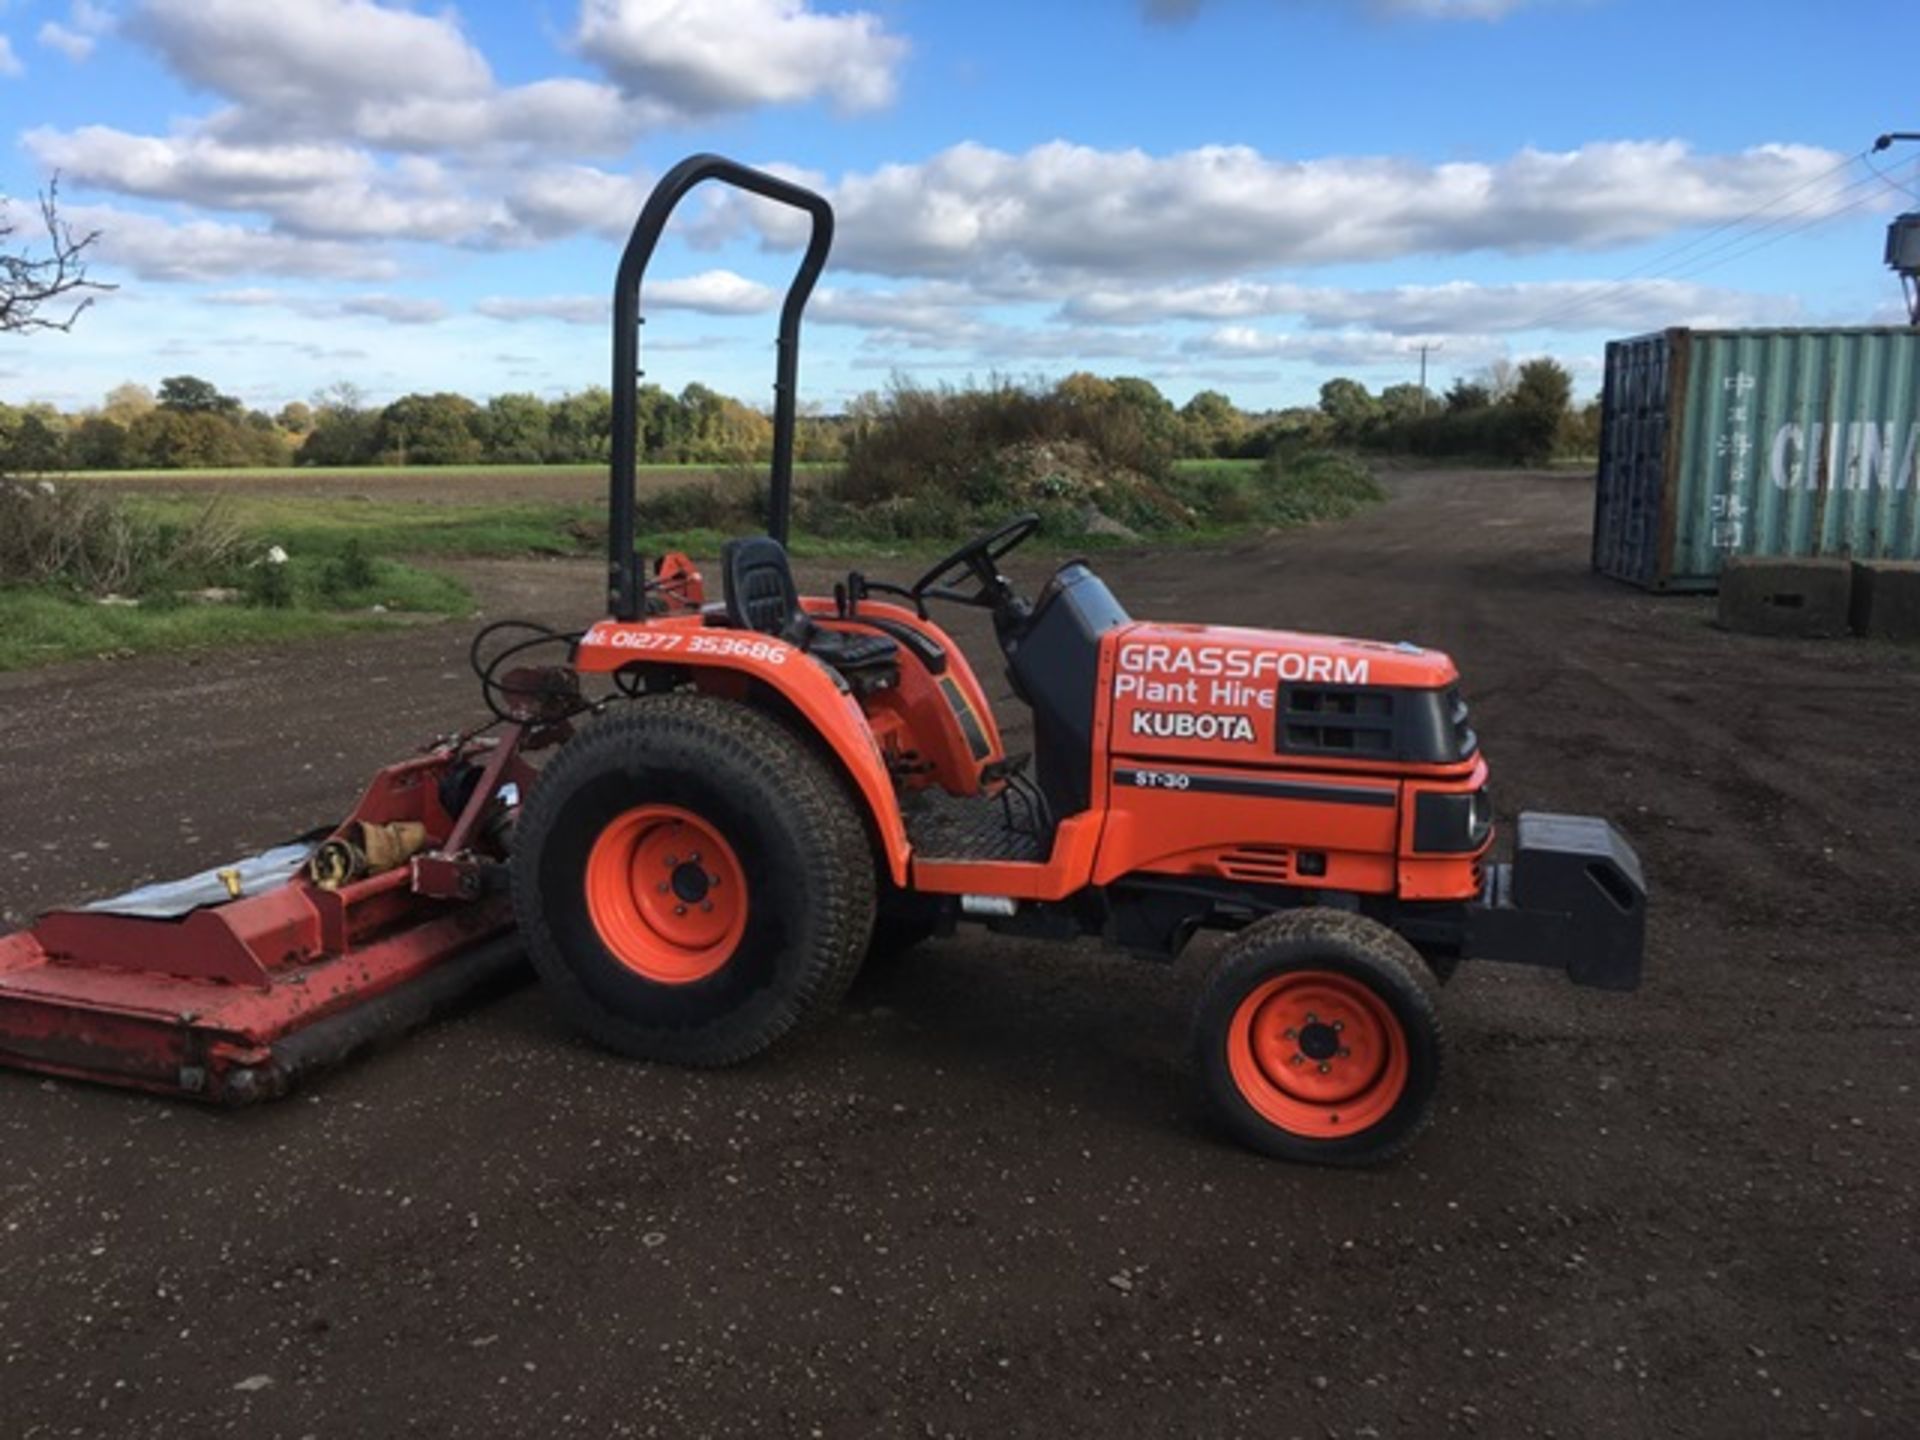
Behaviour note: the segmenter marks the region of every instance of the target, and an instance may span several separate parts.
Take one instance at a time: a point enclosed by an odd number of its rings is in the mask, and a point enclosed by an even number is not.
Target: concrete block
[[[1901,641],[1920,641],[1920,561],[1871,560],[1855,562],[1851,606],[1851,623],[1855,633],[1872,638]]]
[[[1852,563],[1842,559],[1730,557],[1720,576],[1718,619],[1724,629],[1773,636],[1806,637],[1842,636],[1848,633],[1852,596]]]

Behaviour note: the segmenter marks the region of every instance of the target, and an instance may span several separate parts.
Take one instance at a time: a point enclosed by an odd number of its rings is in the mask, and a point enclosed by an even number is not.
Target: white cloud
[[[1187,339],[1179,346],[1184,354],[1227,360],[1294,360],[1327,367],[1356,367],[1403,363],[1422,339],[1439,339],[1363,329],[1300,333],[1271,333],[1243,326],[1224,326],[1208,334]],[[1447,335],[1445,352],[1452,363],[1474,363],[1505,352],[1504,343],[1485,334]]]
[[[823,96],[851,111],[886,103],[905,45],[870,14],[818,15],[799,0],[585,0],[575,37],[578,50],[618,83],[564,76],[504,87],[451,9],[433,13],[363,0],[143,0],[126,27],[186,82],[232,103],[205,123],[207,131],[247,143],[290,138],[348,139],[381,149],[426,152],[620,153],[645,131],[682,120]]]
[[[606,297],[583,295],[557,295],[542,297],[489,297],[476,302],[473,310],[486,317],[509,322],[536,320],[553,320],[575,325],[600,326],[609,322],[610,306]]]
[[[35,157],[76,184],[207,208],[266,214],[280,230],[310,237],[400,239],[471,245],[513,243],[515,224],[505,204],[468,192],[435,161],[411,156],[385,168],[365,151],[332,142],[234,144],[203,134],[162,137],[134,135],[98,125],[69,132],[41,129],[28,132],[22,141]]]
[[[449,312],[445,305],[434,299],[381,294],[351,296],[338,303],[337,310],[341,315],[373,317],[395,324],[416,325],[433,323],[445,318]]]
[[[342,280],[377,280],[390,278],[399,270],[393,259],[375,248],[333,240],[319,240],[203,220],[175,224],[152,215],[96,206],[63,206],[63,218],[78,232],[100,231],[97,253],[102,266],[121,268],[146,281],[229,281],[237,276],[258,274]]]
[[[772,288],[723,269],[714,269],[684,278],[663,280],[646,284],[642,294],[642,305],[649,309],[687,310],[716,315],[743,315],[764,313],[773,309],[781,296]]]
[[[824,97],[846,111],[871,110],[891,102],[908,45],[872,13],[818,14],[803,0],[583,0],[575,39],[580,52],[620,83],[628,94],[665,105],[688,118]]]
[[[278,0],[270,6],[251,0],[145,0],[128,24],[130,34],[156,51],[182,80],[236,103],[209,121],[209,130],[255,142],[264,137],[345,137],[388,149],[432,151],[489,148],[554,148],[580,152],[624,149],[659,107],[630,102],[609,85],[573,78],[553,78],[518,87],[500,87],[484,55],[467,39],[451,11],[430,15],[361,0]]]
[[[73,0],[66,23],[50,20],[42,24],[36,37],[40,44],[58,51],[76,64],[86,61],[91,55],[99,38],[113,30],[115,20],[112,14],[88,0]]]
[[[623,151],[651,121],[647,107],[627,102],[612,87],[574,78],[553,78],[518,87],[465,96],[381,96],[362,100],[351,113],[349,131],[356,138],[380,148],[424,150],[478,150],[497,148],[599,153]],[[219,127],[243,131],[253,123],[250,118],[237,116]]]
[[[243,307],[254,307],[287,304],[289,299],[281,292],[267,288],[251,287],[227,291],[209,293],[201,297],[203,302],[217,305]]]
[[[1420,255],[1606,248],[1647,240],[1683,228],[1738,218],[1837,164],[1839,156],[1811,146],[1765,145],[1734,153],[1701,154],[1680,141],[1614,141],[1558,152],[1526,149],[1498,162],[1422,163],[1390,157],[1339,157],[1299,161],[1273,159],[1245,146],[1212,146],[1161,156],[1052,142],[1017,155],[967,142],[916,164],[899,164],[845,177],[832,190],[839,218],[836,259],[843,267],[893,276],[968,278],[981,283],[1203,277],[1295,266],[1345,264]],[[776,246],[797,244],[803,228],[755,206],[734,209]],[[1817,205],[1841,188],[1839,178],[1802,194]]]
[[[375,167],[370,155],[338,144],[231,145],[205,136],[144,137],[97,124],[66,132],[41,127],[24,133],[22,143],[44,166],[61,172],[76,183],[149,198],[171,199],[218,208],[268,209],[290,197],[298,197],[320,187],[362,181]]]
[[[279,0],[268,6],[253,0],[145,0],[129,22],[130,33],[156,49],[176,73],[199,87],[270,112],[296,108],[317,111],[349,105],[373,94],[457,98],[486,93],[493,81],[486,59],[464,36],[452,14],[424,15],[357,0]]]
[[[1198,285],[1101,289],[1076,294],[1061,307],[1061,316],[1080,322],[1134,324],[1171,320],[1217,320],[1295,314],[1313,328],[1339,328],[1356,325],[1398,333],[1508,332],[1540,328],[1625,331],[1674,324],[1730,326],[1791,323],[1799,312],[1794,298],[1741,292],[1674,280],[1642,279],[1625,281],[1579,280],[1487,285],[1465,282],[1356,290],[1230,280]]]
[[[10,38],[0,33],[0,77],[18,77],[24,74],[25,68],[14,51]]]
[[[947,282],[933,282],[896,291],[826,288],[816,292],[808,307],[808,321],[894,333],[936,336],[953,332],[957,327],[970,323],[983,297],[968,286]]]
[[[269,288],[249,287],[209,293],[200,297],[201,303],[240,308],[278,307],[313,318],[358,317],[378,318],[394,324],[417,325],[435,323],[447,317],[449,310],[443,303],[429,298],[373,293],[334,298],[290,294]]]
[[[555,167],[532,174],[507,195],[507,205],[515,217],[535,237],[545,239],[585,230],[615,238],[627,235],[645,198],[648,186],[641,176],[615,174],[585,165]]]
[[[649,281],[643,289],[642,302],[645,311],[688,311],[721,316],[760,314],[771,310],[779,303],[780,292],[730,271],[716,269],[685,277]],[[574,325],[604,326],[610,318],[610,301],[602,295],[552,295],[529,297],[487,297],[474,304],[475,312],[502,321],[553,320]]]
[[[96,43],[92,36],[70,29],[57,21],[46,21],[38,31],[36,37],[40,44],[56,50],[75,63],[83,62],[91,56]]]

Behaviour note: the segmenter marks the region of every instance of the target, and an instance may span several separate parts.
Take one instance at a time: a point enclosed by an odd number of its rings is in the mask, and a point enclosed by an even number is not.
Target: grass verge
[[[369,613],[322,612],[234,605],[193,605],[164,610],[102,606],[47,591],[0,590],[0,673],[63,660],[218,647],[243,643],[267,643],[317,634],[376,628],[387,621]]]

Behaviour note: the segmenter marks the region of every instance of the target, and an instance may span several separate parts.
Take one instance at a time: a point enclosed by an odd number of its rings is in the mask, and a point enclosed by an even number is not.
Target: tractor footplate
[[[1024,797],[999,795],[953,796],[938,788],[919,792],[903,808],[903,821],[917,853],[930,860],[1005,861],[1037,862],[1046,860],[1052,840]]]

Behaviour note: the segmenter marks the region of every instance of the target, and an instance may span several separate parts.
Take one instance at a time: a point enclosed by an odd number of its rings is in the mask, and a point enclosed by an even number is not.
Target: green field
[[[132,472],[90,478],[141,481],[117,502],[140,524],[187,530],[212,511],[241,532],[251,553],[276,545],[287,551],[286,594],[275,603],[203,604],[165,592],[146,595],[139,606],[107,605],[61,589],[0,588],[0,671],[73,658],[278,640],[471,613],[472,593],[445,565],[452,560],[531,556],[596,557],[606,546],[604,498],[542,495],[543,481],[602,477],[600,466],[379,468],[333,470]],[[1276,492],[1256,461],[1182,461],[1175,469],[1180,490],[1192,496],[1197,520],[1189,529],[1142,538],[1160,544],[1219,540],[1262,526],[1335,518],[1360,501],[1342,493],[1323,503],[1310,470],[1280,488],[1307,498],[1303,506],[1275,505]],[[726,522],[701,518],[708,506],[675,507],[675,493],[722,491],[740,511],[742,474],[696,465],[646,467],[645,476],[680,482],[642,492],[642,514],[688,514],[686,521],[636,537],[643,555],[674,548],[711,558],[729,535],[727,523],[756,524],[759,517],[737,512]],[[920,558],[944,551],[961,536],[942,533],[905,538],[868,532],[853,511],[846,528],[831,535],[796,532],[791,548],[798,558]],[[276,494],[277,481],[364,481],[359,490]],[[1052,541],[1082,551],[1140,542],[1062,533]],[[380,480],[404,482],[407,495],[381,497]],[[339,574],[350,561],[363,583],[342,585]],[[238,482],[232,487],[205,483],[210,478]]]

